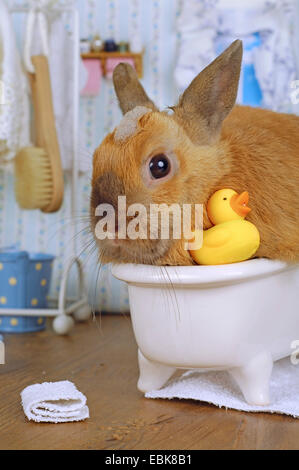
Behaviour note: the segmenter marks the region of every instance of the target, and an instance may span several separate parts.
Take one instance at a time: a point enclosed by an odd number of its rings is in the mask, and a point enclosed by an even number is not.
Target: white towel
[[[228,372],[209,372],[187,371],[181,377],[170,382],[165,387],[160,390],[149,392],[144,395],[148,398],[167,398],[192,399],[207,402],[222,407],[251,412],[266,412],[290,415],[299,418],[299,365],[292,365],[289,357],[275,363],[270,383],[270,397],[271,401],[270,405],[264,406],[255,406],[247,404],[239,388],[234,382]]]
[[[52,84],[54,112],[56,121],[56,126],[59,142],[63,169],[69,171],[72,167],[74,148],[73,117],[75,111],[74,104],[74,60],[73,56],[74,46],[74,36],[68,25],[70,21],[69,13],[62,13],[59,16],[54,14],[49,16],[49,43],[50,47],[49,64]],[[89,168],[85,158],[79,158],[78,167],[80,171],[87,171]],[[79,80],[84,80],[83,72],[85,69],[80,59]],[[79,134],[78,143],[79,149],[82,148]],[[79,43],[77,49],[79,55]]]
[[[294,43],[294,23],[296,3],[294,0],[257,0],[249,2],[241,2],[237,0],[189,0],[182,3],[182,10],[178,19],[177,28],[180,38],[180,42],[175,73],[175,80],[181,93],[196,75],[215,58],[217,50],[217,41],[224,42],[225,38],[231,41],[238,38],[245,40],[255,33],[260,33],[262,44],[254,50],[252,59],[257,79],[263,94],[262,106],[279,111],[290,111],[290,83],[296,79],[296,63]]]
[[[0,158],[1,162],[11,160],[20,148],[30,144],[29,96],[27,80],[23,69],[21,63],[20,55],[17,47],[16,40],[11,17],[3,0],[0,0]]]
[[[30,0],[30,6],[39,7],[40,2],[47,7],[48,34],[49,46],[49,64],[51,83],[53,104],[57,134],[59,143],[62,166],[64,170],[71,170],[73,165],[73,157],[75,149],[75,142],[73,128],[73,119],[75,110],[74,103],[74,79],[75,75],[74,60],[74,47],[79,52],[79,44],[75,44],[75,36],[72,30],[72,15],[67,11],[57,11],[56,7],[58,2],[57,0]],[[32,43],[31,55],[42,53],[40,35],[37,28],[36,29]],[[83,172],[90,170],[90,161],[83,158],[79,158],[78,165],[79,170]],[[80,58],[79,77],[80,86],[84,82],[85,76],[85,69]],[[76,7],[76,0],[66,0],[69,7]],[[81,136],[79,134],[77,148],[82,149],[80,141]]]
[[[38,422],[50,422],[54,423],[78,421],[84,420],[89,417],[89,410],[86,404],[86,398],[82,393],[78,391],[75,385],[69,381],[61,381],[57,382],[46,382],[27,386],[21,393],[22,404],[24,412],[28,419]]]

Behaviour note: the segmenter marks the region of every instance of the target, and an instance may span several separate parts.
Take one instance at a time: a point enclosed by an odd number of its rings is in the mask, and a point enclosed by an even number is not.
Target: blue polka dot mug
[[[38,253],[29,253],[25,251],[19,251],[12,249],[0,251],[0,332],[21,333],[26,332],[39,331],[45,329],[46,319],[44,316],[11,316],[1,315],[1,308],[32,308],[43,309],[47,307],[47,297],[51,280],[52,264],[54,259],[53,255]]]

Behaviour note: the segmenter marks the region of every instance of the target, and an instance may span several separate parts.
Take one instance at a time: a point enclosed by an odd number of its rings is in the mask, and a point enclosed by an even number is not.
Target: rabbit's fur
[[[95,208],[100,203],[109,203],[117,208],[117,195],[126,195],[127,204],[141,203],[148,207],[150,203],[206,204],[208,199],[216,190],[227,187],[240,192],[247,190],[250,196],[250,206],[252,210],[246,218],[257,226],[261,236],[261,243],[257,256],[290,261],[299,261],[299,117],[249,107],[235,106],[242,55],[242,43],[236,40],[228,49],[194,79],[171,114],[159,111],[145,93],[132,68],[122,63],[114,71],[114,84],[121,108],[128,118],[122,125],[123,132],[117,130],[107,136],[94,154],[92,183],[91,214],[92,228],[96,225]],[[194,263],[184,247],[183,240],[126,240],[104,240],[99,242],[103,262],[128,262],[161,265],[189,265]],[[175,168],[171,177],[152,182],[144,180],[144,174],[149,158],[161,153],[170,155]],[[143,111],[134,117],[128,113],[137,107],[143,107]],[[212,226],[204,213],[204,229]]]

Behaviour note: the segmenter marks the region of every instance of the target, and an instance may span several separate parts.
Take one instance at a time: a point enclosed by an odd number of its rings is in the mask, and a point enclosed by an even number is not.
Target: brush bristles
[[[51,167],[48,155],[42,148],[30,147],[26,147],[19,151],[15,159],[15,193],[16,199],[20,207],[24,209],[44,209],[50,204],[54,188],[53,187],[53,180]]]

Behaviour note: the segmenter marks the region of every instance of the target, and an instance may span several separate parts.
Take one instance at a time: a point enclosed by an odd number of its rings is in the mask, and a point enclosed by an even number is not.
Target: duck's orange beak
[[[230,204],[232,208],[238,215],[242,217],[246,217],[246,216],[251,210],[247,205],[249,201],[249,192],[245,191],[240,194],[240,195],[236,194],[231,197]]]

